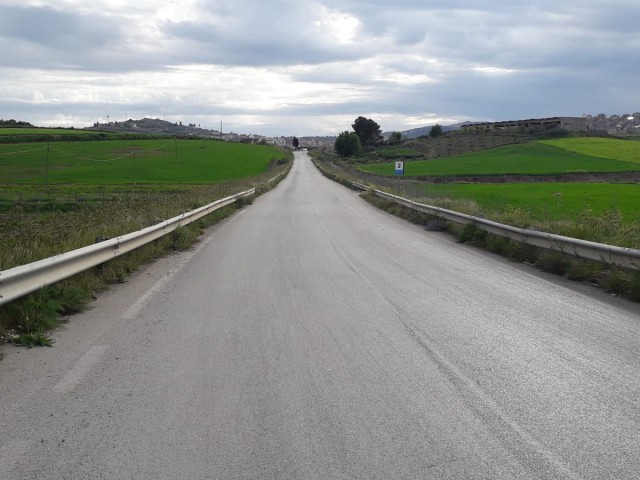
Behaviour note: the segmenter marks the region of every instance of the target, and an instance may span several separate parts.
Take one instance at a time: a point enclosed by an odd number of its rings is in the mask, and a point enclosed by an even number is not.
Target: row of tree
[[[380,146],[384,144],[384,140],[380,126],[374,120],[359,116],[352,125],[353,131],[345,131],[339,134],[334,145],[335,151],[341,156],[346,157],[357,156],[365,149]],[[399,132],[392,132],[389,138],[388,143],[392,145],[401,143],[403,135]],[[429,136],[434,137],[442,135],[443,131],[441,125],[437,124],[431,128]]]

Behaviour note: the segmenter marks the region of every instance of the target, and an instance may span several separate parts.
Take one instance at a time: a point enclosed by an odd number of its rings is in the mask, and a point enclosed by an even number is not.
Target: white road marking
[[[57,393],[67,393],[73,390],[89,372],[94,365],[97,364],[108,349],[108,346],[104,345],[96,345],[84,354],[72,369],[53,387],[53,391]]]
[[[159,280],[143,295],[127,310],[123,313],[122,318],[126,320],[131,320],[137,317],[143,308],[148,305],[154,296],[180,271],[184,268],[184,267],[199,250],[207,246],[213,239],[215,235],[211,235],[203,241],[188,255],[176,266],[163,277]],[[241,210],[235,214],[236,217],[246,212],[246,210]],[[227,225],[226,224],[218,228],[218,231]]]

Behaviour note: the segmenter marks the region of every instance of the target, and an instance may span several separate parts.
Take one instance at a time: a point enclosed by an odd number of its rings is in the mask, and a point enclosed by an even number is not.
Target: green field
[[[619,140],[611,140],[601,143],[581,144],[589,140],[604,140],[602,139],[582,139],[578,138],[540,142],[518,145],[512,145],[460,156],[411,162],[405,162],[405,176],[460,176],[505,175],[509,174],[522,175],[542,175],[576,173],[596,173],[640,171],[640,160],[636,153],[640,142]],[[361,171],[382,175],[394,175],[394,165],[389,163],[359,166]]]
[[[177,140],[165,138],[153,140],[86,141],[0,145],[0,270],[41,259],[93,243],[97,236],[110,238],[132,232],[221,198],[260,185],[286,168],[281,160],[288,160],[290,154],[270,146],[229,143],[210,140]]]
[[[499,213],[515,208],[527,211],[532,221],[579,221],[581,215],[589,211],[596,215],[602,215],[608,210],[614,209],[620,212],[625,222],[640,222],[640,185],[632,184],[588,183],[535,183],[533,184],[457,184],[423,185],[422,190],[423,199],[439,200],[452,198],[470,200],[474,202],[485,212]]]
[[[26,127],[24,128],[0,127],[0,136],[13,135],[72,135],[93,134],[97,133],[94,131],[90,131],[78,129],[46,128],[30,128]]]
[[[284,153],[275,147],[202,140],[163,140],[133,140],[74,142],[57,142],[50,144],[14,144],[0,145],[0,186],[23,185],[93,185],[97,186],[131,184],[208,184],[258,175],[266,170],[273,161],[284,157]]]
[[[582,154],[594,157],[598,157],[636,163],[640,163],[640,141],[636,140],[623,140],[594,137],[579,137],[540,141],[539,143],[549,145]]]

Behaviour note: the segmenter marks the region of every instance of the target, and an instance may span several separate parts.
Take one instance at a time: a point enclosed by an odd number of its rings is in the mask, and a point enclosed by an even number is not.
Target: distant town
[[[225,132],[203,128],[199,125],[194,123],[183,124],[183,121],[174,123],[159,119],[144,118],[140,120],[130,119],[122,122],[112,121],[105,123],[96,123],[91,127],[85,128],[84,130],[139,133],[166,135],[185,137],[209,138],[233,142],[248,143],[262,143],[291,148],[293,147],[293,136],[268,137],[256,134],[246,134],[231,132]],[[321,148],[327,146],[333,146],[336,136],[312,136],[298,138],[300,148]]]

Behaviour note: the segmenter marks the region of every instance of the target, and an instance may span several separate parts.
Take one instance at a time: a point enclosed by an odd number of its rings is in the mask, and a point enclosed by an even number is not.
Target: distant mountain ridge
[[[431,129],[435,124],[416,128],[400,132],[404,138],[414,139],[419,137],[428,135]],[[449,125],[441,125],[443,132],[449,132],[459,130],[464,124],[469,123],[466,121],[458,123]],[[383,136],[388,137],[392,132],[383,132]]]

